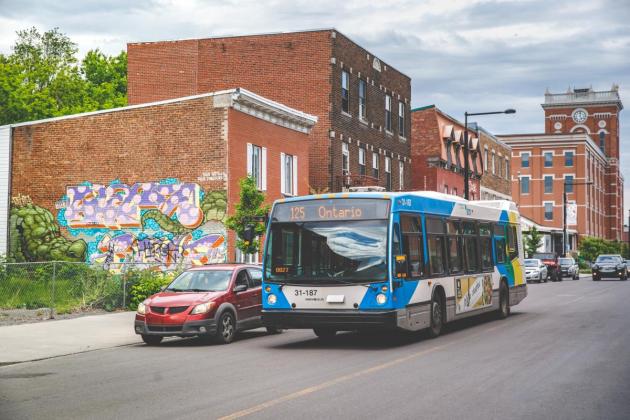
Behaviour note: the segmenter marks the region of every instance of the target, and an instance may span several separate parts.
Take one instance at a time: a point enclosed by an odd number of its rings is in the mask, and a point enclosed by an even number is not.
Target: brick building
[[[241,89],[223,91],[120,108],[10,125],[2,128],[0,144],[10,144],[9,156],[11,169],[7,191],[12,200],[9,235],[9,257],[15,260],[70,260],[109,264],[121,261],[146,263],[167,267],[183,262],[190,264],[217,262],[235,258],[233,234],[226,231],[223,222],[239,200],[239,180],[249,173],[255,178],[260,189],[266,192],[268,200],[308,193],[308,135],[317,118]]]
[[[480,199],[485,200],[494,200],[499,199],[512,200],[512,193],[510,165],[511,159],[511,147],[486,130],[478,126],[479,148],[482,154],[483,164],[483,173],[480,180]]]
[[[412,164],[411,187],[415,190],[428,190],[463,196],[464,192],[464,125],[439,109],[434,105],[411,109],[411,144]],[[479,141],[476,131],[468,129],[469,147],[469,188],[471,200],[480,199],[480,182],[483,172]]]
[[[619,112],[623,109],[617,86],[609,91],[595,92],[591,89],[575,89],[563,94],[545,93],[545,102],[542,106],[545,111],[545,133],[499,136],[499,138],[512,147],[513,198],[518,202],[521,213],[538,224],[557,229],[552,246],[554,251],[562,253],[563,201],[563,190],[566,182],[568,210],[567,224],[570,229],[576,229],[578,235],[594,236],[612,240],[621,240],[623,221],[623,179],[619,166]],[[569,249],[575,249],[578,238],[570,238]]]
[[[411,98],[410,78],[387,64],[334,29],[314,31],[128,44],[128,97],[130,105],[240,86],[318,117],[318,123],[310,135],[310,186],[317,191],[339,191],[348,186],[377,184],[390,190],[409,188],[410,149],[409,140],[410,127],[409,110]]]

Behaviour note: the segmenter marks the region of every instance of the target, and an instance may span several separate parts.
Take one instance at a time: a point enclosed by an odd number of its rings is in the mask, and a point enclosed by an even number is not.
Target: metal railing
[[[118,263],[107,267],[90,265],[86,263],[54,262],[0,263],[0,324],[17,323],[39,319],[53,318],[57,315],[98,310],[111,311],[132,308],[138,303],[134,301],[135,292],[133,287],[139,283],[148,284],[156,289],[170,281],[173,275],[187,267],[181,266],[166,271],[153,265],[138,263]]]
[[[559,94],[553,94],[549,93],[545,94],[545,104],[573,103],[574,102],[599,102],[620,101],[620,99],[618,91],[582,91]]]

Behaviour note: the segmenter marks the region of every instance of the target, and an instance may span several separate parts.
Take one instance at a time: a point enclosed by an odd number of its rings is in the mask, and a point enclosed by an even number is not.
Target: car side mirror
[[[241,284],[234,286],[233,292],[234,291],[236,293],[242,292],[247,290],[247,285]]]

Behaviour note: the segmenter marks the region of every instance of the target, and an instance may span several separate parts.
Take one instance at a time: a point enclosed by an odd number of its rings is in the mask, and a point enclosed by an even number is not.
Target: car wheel
[[[592,276],[592,280],[595,281],[599,281],[600,279],[598,277],[594,276]]]
[[[547,283],[545,282],[548,282],[548,277],[549,276],[545,275],[543,281],[543,282]]]
[[[436,293],[434,293],[431,303],[430,321],[429,334],[431,338],[438,337],[441,333],[444,324],[442,304],[440,296]]]
[[[574,273],[573,280],[579,280],[579,271],[577,271]]]
[[[162,336],[152,335],[147,335],[143,334],[141,335],[143,342],[150,346],[155,346],[160,344],[163,338]]]
[[[543,279],[542,273],[539,274],[538,283],[542,283]]]
[[[499,302],[498,319],[504,319],[508,317],[510,313],[509,298],[509,291],[504,281],[502,281],[500,285],[499,296]]]
[[[313,330],[315,334],[319,339],[324,340],[330,340],[334,338],[337,332],[336,330],[328,328],[314,328]]]
[[[280,334],[283,330],[279,328],[275,327],[266,327],[266,330],[268,334]]]
[[[231,343],[234,339],[236,332],[236,324],[234,315],[231,312],[227,311],[220,316],[217,328],[217,332],[216,337],[217,341],[222,344],[227,344]]]

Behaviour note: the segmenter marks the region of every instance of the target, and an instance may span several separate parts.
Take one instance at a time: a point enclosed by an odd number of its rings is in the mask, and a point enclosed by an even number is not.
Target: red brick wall
[[[309,160],[308,149],[309,135],[272,124],[230,108],[228,112],[228,168],[228,200],[230,214],[234,211],[240,196],[239,180],[247,175],[247,142],[267,149],[267,179],[266,202],[271,205],[274,200],[284,197],[281,193],[281,178],[280,159],[281,153],[297,156],[298,168],[298,195],[308,194],[308,176]],[[231,231],[228,236],[229,249],[233,250],[235,236]],[[227,258],[232,260],[235,258],[232,250]]]

